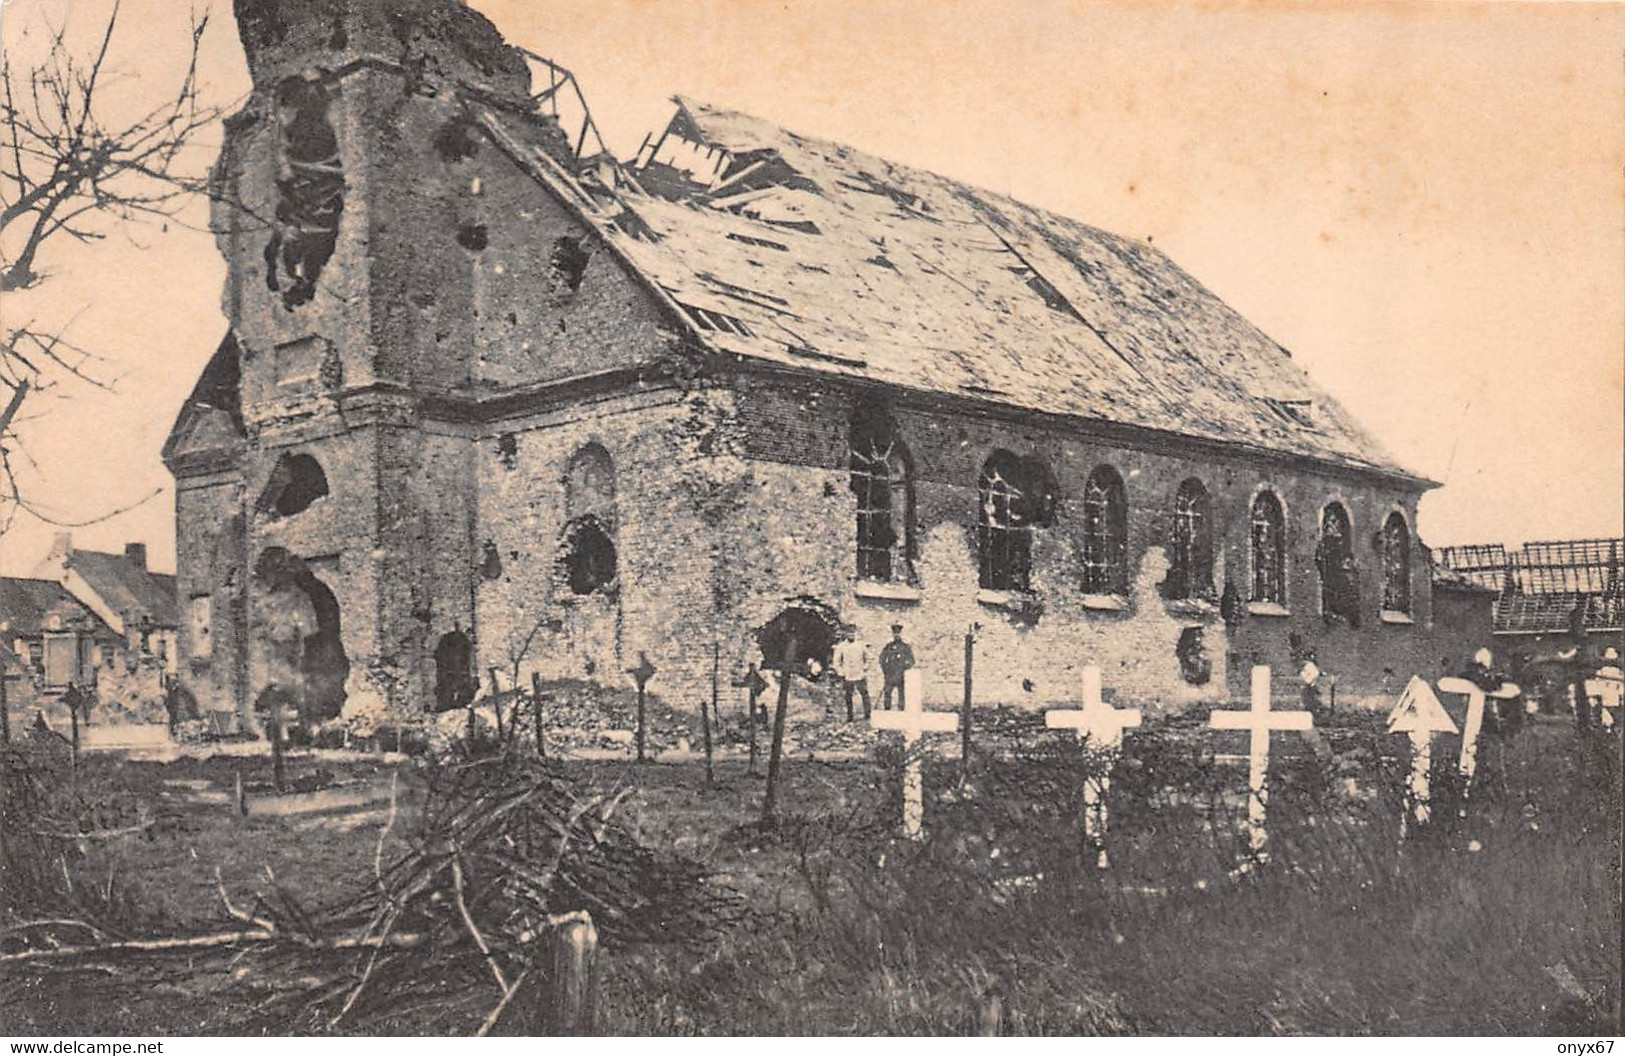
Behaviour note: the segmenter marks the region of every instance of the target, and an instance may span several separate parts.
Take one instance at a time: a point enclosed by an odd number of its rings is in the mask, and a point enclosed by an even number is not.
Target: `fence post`
[[[713,642],[713,661],[711,677],[711,695],[708,712],[706,703],[702,700],[702,726],[704,742],[707,787],[714,786],[713,741],[711,717],[716,711],[718,706],[720,667],[720,643]]]
[[[596,967],[598,934],[589,914],[583,911],[568,915],[547,933],[546,977],[543,984],[543,1018],[549,1032],[556,1035],[580,1036],[594,1034],[596,1025],[597,983]]]
[[[531,677],[532,698],[535,739],[539,758],[546,758],[546,750],[543,721],[542,696],[539,674],[533,671]]]

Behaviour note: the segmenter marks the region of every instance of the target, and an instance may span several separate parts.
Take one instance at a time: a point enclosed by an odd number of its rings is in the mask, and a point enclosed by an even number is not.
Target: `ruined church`
[[[627,161],[603,150],[588,113],[576,125],[559,116],[569,74],[506,43],[491,22],[456,0],[236,0],[236,16],[255,90],[227,128],[214,179],[228,329],[180,413],[164,451],[177,483],[181,680],[204,707],[252,722],[255,703],[277,688],[313,723],[367,707],[406,720],[541,677],[624,685],[642,653],[658,670],[649,690],[690,711],[762,655],[764,628],[789,619],[815,672],[842,626],[877,646],[901,623],[925,674],[929,704],[960,700],[967,634],[974,634],[977,703],[1042,706],[1078,700],[1080,668],[1097,663],[1116,699],[1163,709],[1241,696],[1252,664],[1270,663],[1285,686],[1310,655],[1348,700],[1385,693],[1460,653],[1434,626],[1431,567],[1415,528],[1418,498],[1434,483],[1402,467],[1278,346],[1153,247],[957,182],[690,100]]]

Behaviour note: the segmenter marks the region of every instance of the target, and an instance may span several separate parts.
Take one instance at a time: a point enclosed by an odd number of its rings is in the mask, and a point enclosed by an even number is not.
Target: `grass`
[[[1508,744],[1487,743],[1466,820],[1440,745],[1434,826],[1402,845],[1397,838],[1402,761],[1386,758],[1397,740],[1352,720],[1326,732],[1327,755],[1282,753],[1271,803],[1271,862],[1238,880],[1227,875],[1241,856],[1239,770],[1214,765],[1203,742],[1174,729],[1135,736],[1113,782],[1112,870],[1087,869],[1078,834],[1077,758],[1052,737],[1013,743],[1011,759],[978,758],[968,796],[959,789],[957,761],[927,766],[928,838],[919,845],[895,839],[897,760],[787,764],[781,823],[766,832],[755,824],[762,784],[730,761],[707,788],[701,766],[568,763],[568,772],[586,787],[634,786],[625,817],[643,843],[699,859],[761,912],[755,925],[735,928],[701,951],[660,945],[606,948],[602,961],[601,1029],[614,1034],[1328,1034],[1607,1034],[1620,1030],[1620,763],[1617,739],[1579,771],[1571,727],[1538,719]],[[160,779],[180,776],[230,782],[230,763],[187,763],[196,773],[128,765],[104,777],[166,802],[166,819],[147,836],[89,847],[75,874],[117,877],[132,901],[171,928],[219,923],[214,866],[234,892],[266,887],[266,868],[309,903],[331,900],[369,880],[381,814],[249,819],[173,800]],[[224,979],[195,978],[86,1003],[61,981],[24,980],[3,1014],[8,1032],[230,1033],[237,1010]],[[1357,772],[1361,795],[1351,797],[1343,779]]]

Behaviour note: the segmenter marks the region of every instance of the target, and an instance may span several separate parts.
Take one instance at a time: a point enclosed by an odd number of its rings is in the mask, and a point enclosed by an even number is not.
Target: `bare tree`
[[[61,245],[99,242],[120,225],[174,219],[191,196],[206,189],[206,172],[191,170],[187,149],[201,131],[221,118],[221,109],[200,101],[197,74],[200,46],[209,16],[192,13],[188,59],[172,90],[150,94],[151,104],[130,108],[129,93],[111,93],[108,54],[120,21],[116,1],[94,49],[81,56],[69,45],[66,25],[51,27],[42,56],[18,63],[9,48],[0,54],[0,296],[37,288],[48,279],[47,256]],[[11,469],[16,417],[26,397],[68,381],[109,388],[96,369],[100,357],[66,338],[67,326],[4,319],[0,324],[0,440],[0,469],[5,498],[16,508],[26,508]]]

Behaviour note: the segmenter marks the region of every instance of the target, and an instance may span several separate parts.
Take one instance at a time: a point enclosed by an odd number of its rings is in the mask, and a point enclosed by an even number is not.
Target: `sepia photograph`
[[[1429,0],[3,0],[0,17],[0,1029],[14,1052],[155,1053],[183,1039],[583,1037],[1547,1038],[1602,1056],[1621,1026],[1625,595],[1625,4]]]

